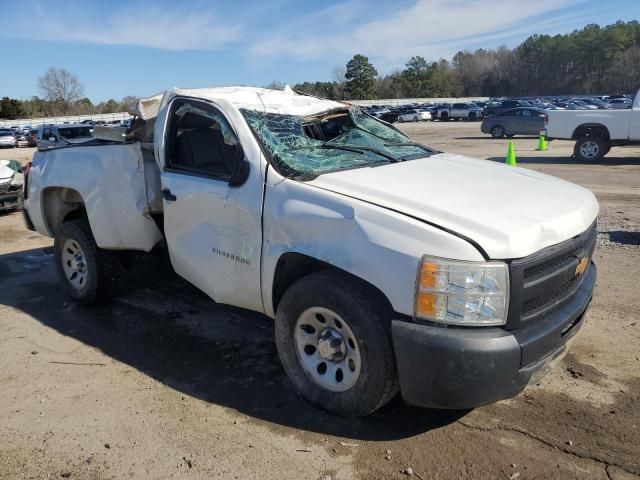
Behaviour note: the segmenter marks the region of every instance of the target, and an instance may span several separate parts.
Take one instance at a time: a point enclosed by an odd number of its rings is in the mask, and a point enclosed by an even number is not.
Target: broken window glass
[[[281,173],[288,176],[325,173],[331,171],[354,168],[370,164],[426,157],[433,152],[425,147],[413,144],[409,138],[394,128],[369,116],[356,107],[329,111],[310,116],[300,116],[262,112],[246,109],[240,109],[243,115],[260,140]]]

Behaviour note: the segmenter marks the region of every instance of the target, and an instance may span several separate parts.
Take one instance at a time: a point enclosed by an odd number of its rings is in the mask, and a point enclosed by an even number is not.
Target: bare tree
[[[284,82],[277,80],[272,80],[265,88],[269,89],[278,90],[284,90],[284,89],[286,85]]]
[[[124,97],[123,97],[120,103],[122,108],[122,110],[127,111],[127,112],[133,110],[136,106],[140,98],[136,96],[126,96]]]
[[[346,78],[345,79],[346,73],[346,66],[340,65],[334,67],[332,73],[332,78],[336,85],[335,90],[336,88],[337,99],[344,99],[344,93]]]
[[[76,75],[64,69],[49,68],[45,74],[38,78],[38,87],[43,96],[49,101],[55,103],[64,115],[68,114],[76,101],[82,97],[84,92],[84,87]]]

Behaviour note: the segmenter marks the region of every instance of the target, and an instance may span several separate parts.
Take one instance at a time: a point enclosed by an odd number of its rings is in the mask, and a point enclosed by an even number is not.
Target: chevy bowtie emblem
[[[581,257],[577,266],[576,265],[575,273],[575,277],[577,277],[583,274],[586,270],[589,262],[588,257]]]

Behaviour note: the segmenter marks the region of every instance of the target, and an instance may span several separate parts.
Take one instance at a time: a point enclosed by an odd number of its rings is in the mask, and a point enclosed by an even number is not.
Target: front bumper
[[[535,322],[510,331],[499,328],[447,328],[394,320],[392,324],[393,339],[399,374],[402,396],[407,403],[419,406],[450,409],[463,409],[472,408],[515,396],[524,390],[527,385],[540,379],[567,352],[567,345],[584,323],[587,309],[591,300],[596,278],[596,267],[592,262],[579,288],[569,302],[545,317]]]
[[[20,192],[19,190],[13,190],[6,192],[0,193],[0,209],[3,209],[17,206]]]

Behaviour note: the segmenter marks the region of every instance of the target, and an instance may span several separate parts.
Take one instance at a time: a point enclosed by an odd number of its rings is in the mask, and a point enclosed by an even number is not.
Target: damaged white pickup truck
[[[147,251],[166,246],[176,272],[217,301],[261,312],[275,319],[275,340],[284,369],[297,389],[314,404],[341,415],[362,416],[379,409],[399,391],[409,404],[442,408],[468,408],[515,396],[566,352],[567,343],[581,327],[594,289],[596,269],[592,261],[598,205],[590,190],[525,169],[438,152],[414,142],[398,130],[348,105],[285,91],[232,87],[188,90],[176,89],[140,102],[132,132],[112,141],[100,140],[36,152],[25,181],[26,222],[43,235],[54,237],[57,269],[71,296],[85,304],[98,300],[108,289],[108,270],[119,250]]]

